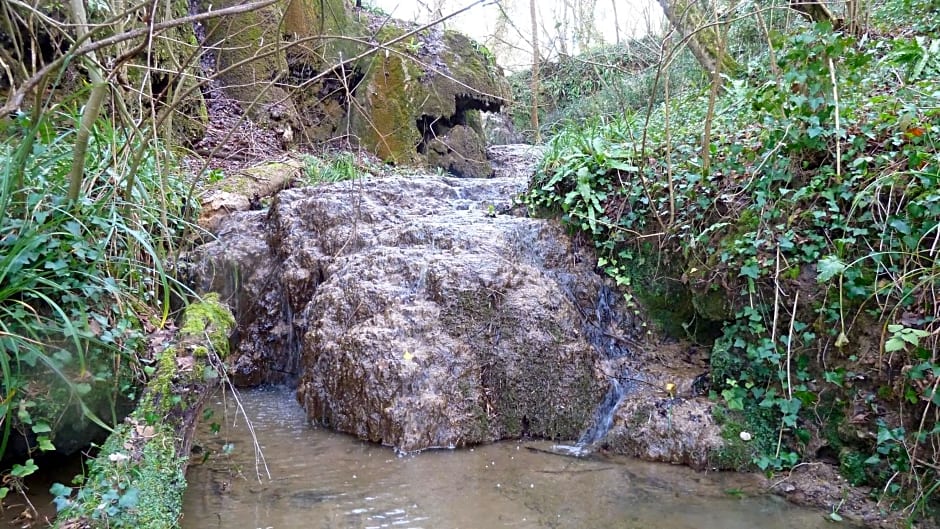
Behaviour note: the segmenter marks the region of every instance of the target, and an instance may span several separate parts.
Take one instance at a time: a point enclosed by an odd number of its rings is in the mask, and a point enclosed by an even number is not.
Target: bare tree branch
[[[263,0],[261,1],[170,20],[147,27],[132,30],[80,46],[57,58],[41,68],[30,77],[17,89],[13,93],[0,110],[0,116],[7,116],[19,110],[26,93],[38,85],[42,78],[73,59],[122,42],[158,33],[171,28],[215,18],[254,11],[274,4],[281,0]]]

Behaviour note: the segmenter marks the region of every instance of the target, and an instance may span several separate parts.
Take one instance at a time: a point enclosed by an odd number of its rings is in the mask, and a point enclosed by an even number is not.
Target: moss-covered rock
[[[475,173],[491,173],[491,167],[476,153],[485,142],[478,111],[498,111],[507,97],[508,88],[501,71],[483,51],[482,47],[463,35],[450,31],[428,30],[395,45],[395,53],[380,54],[372,60],[357,96],[362,111],[353,115],[353,130],[365,145],[385,159],[396,163],[410,161],[432,152],[428,144],[444,136],[454,127],[467,126],[475,137],[474,141],[448,142],[448,149],[458,155],[478,162],[485,168]],[[448,170],[450,162],[442,157],[429,156],[428,162]],[[383,34],[390,40],[398,36],[391,28]]]
[[[191,433],[211,383],[219,378],[207,354],[210,350],[221,356],[227,351],[229,334],[234,324],[234,317],[213,293],[187,307],[177,342],[160,353],[157,369],[136,409],[114,430],[91,463],[82,488],[73,494],[71,488],[59,488],[57,502],[61,510],[55,528],[93,527],[162,529],[176,527],[182,512],[182,495],[185,488],[184,472],[191,443]]]
[[[501,71],[485,48],[456,32],[429,29],[409,35],[416,27],[378,17],[362,10],[353,18],[345,1],[293,0],[256,11],[221,18],[208,24],[207,42],[226,41],[217,54],[218,75],[224,93],[238,102],[255,122],[273,128],[283,128],[285,122],[301,130],[296,136],[310,143],[348,136],[388,162],[399,163],[426,162],[427,143],[457,126],[468,126],[479,141],[462,143],[474,146],[485,143],[478,111],[498,111],[508,96],[508,86]],[[223,0],[221,8],[241,3],[237,0]],[[450,146],[457,154],[463,148],[462,144]]]
[[[385,161],[395,163],[411,163],[417,160],[417,148],[422,138],[415,124],[417,110],[430,95],[421,82],[416,69],[411,63],[396,55],[385,56],[379,55],[374,58],[368,70],[368,75],[360,91],[361,112],[355,114],[353,129],[363,144]]]

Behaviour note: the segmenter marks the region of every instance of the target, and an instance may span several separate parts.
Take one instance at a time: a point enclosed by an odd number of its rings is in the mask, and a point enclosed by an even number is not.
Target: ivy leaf
[[[818,271],[817,281],[821,283],[829,281],[834,277],[840,275],[845,271],[846,267],[845,263],[840,259],[833,255],[829,255],[822,258],[817,264],[817,273]]]
[[[890,226],[899,232],[905,235],[909,235],[911,232],[909,225],[903,219],[896,218],[889,222]]]
[[[37,434],[42,433],[47,433],[52,431],[51,427],[47,423],[43,422],[36,422],[31,428],[33,432]]]
[[[742,266],[740,272],[739,276],[743,276],[751,278],[755,280],[759,278],[759,272],[760,274],[759,266],[757,262],[752,260],[746,264]]]
[[[885,352],[894,352],[901,351],[905,349],[905,341],[898,337],[894,337],[886,341],[885,346]]]
[[[118,507],[125,509],[129,509],[133,508],[137,506],[139,502],[139,489],[135,488],[131,488],[125,493],[121,496],[118,502]]]
[[[44,436],[38,436],[37,440],[40,450],[45,452],[48,451],[54,451],[55,447],[48,437]]]
[[[70,496],[72,492],[72,488],[64,485],[60,483],[54,483],[49,490],[50,494],[56,497],[66,497]]]
[[[38,468],[33,459],[29,459],[22,465],[18,464],[14,464],[10,473],[12,476],[20,478],[28,476],[33,474]]]

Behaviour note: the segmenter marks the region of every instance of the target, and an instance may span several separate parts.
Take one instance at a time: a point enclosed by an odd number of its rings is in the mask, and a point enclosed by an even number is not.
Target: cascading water
[[[633,392],[638,384],[643,382],[642,375],[629,368],[622,359],[631,355],[624,333],[625,322],[621,318],[622,312],[617,310],[618,302],[618,294],[611,287],[603,286],[600,290],[593,312],[593,318],[587,318],[585,324],[585,334],[613,372],[609,376],[609,387],[604,397],[596,408],[590,425],[582,434],[574,446],[564,445],[555,445],[556,451],[569,455],[581,456],[589,454],[592,446],[603,439],[611,428],[615,411],[623,398]]]
[[[612,424],[614,411],[624,395],[624,388],[618,379],[615,378],[610,380],[610,387],[604,398],[598,406],[594,416],[592,424],[581,436],[578,441],[576,446],[582,449],[586,449],[602,439],[610,429]]]

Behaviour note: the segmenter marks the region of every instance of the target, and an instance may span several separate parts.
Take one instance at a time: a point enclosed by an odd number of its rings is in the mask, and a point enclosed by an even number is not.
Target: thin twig
[[[830,56],[828,62],[829,71],[834,101],[835,128],[836,140],[836,179],[837,183],[841,183],[842,179],[841,160],[842,162],[841,149],[840,109],[839,98],[834,63]]]

